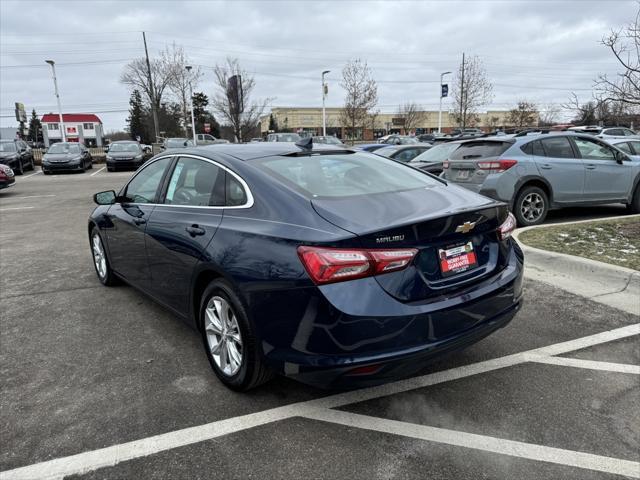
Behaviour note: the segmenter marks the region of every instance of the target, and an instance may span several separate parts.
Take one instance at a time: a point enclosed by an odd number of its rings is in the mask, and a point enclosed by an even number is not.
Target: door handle
[[[193,237],[203,235],[206,233],[204,229],[199,227],[196,223],[194,225],[186,227],[185,230]]]
[[[140,225],[146,224],[146,219],[142,218],[134,218],[133,221],[135,224],[139,226]]]
[[[592,170],[596,169],[596,165],[592,164],[588,164],[587,166],[586,164],[586,169]]]
[[[552,169],[552,166],[550,164],[544,164],[539,167],[542,169],[548,170]]]

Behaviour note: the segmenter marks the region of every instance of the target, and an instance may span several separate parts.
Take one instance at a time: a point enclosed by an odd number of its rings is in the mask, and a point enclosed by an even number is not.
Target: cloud
[[[227,56],[239,57],[244,68],[256,75],[256,97],[274,98],[273,106],[317,106],[320,102],[320,71],[330,69],[328,106],[341,106],[343,93],[339,86],[340,70],[349,58],[360,57],[368,61],[379,84],[380,110],[396,111],[399,104],[412,100],[430,109],[437,109],[439,73],[457,68],[462,52],[480,55],[495,86],[492,108],[507,108],[523,97],[541,104],[562,103],[573,90],[586,100],[597,73],[615,74],[618,70],[615,60],[599,41],[610,28],[618,28],[631,19],[638,7],[634,1],[585,2],[535,1],[392,2],[338,1],[175,2],[146,0],[136,1],[0,2],[0,126],[13,125],[13,102],[20,101],[42,113],[55,110],[52,81],[45,59],[55,58],[63,108],[70,112],[99,112],[108,130],[124,128],[130,92],[118,80],[125,61],[143,55],[141,31],[146,30],[151,55],[174,43],[184,46],[193,63],[205,66],[205,76],[198,88],[211,96],[214,87],[211,68]]]

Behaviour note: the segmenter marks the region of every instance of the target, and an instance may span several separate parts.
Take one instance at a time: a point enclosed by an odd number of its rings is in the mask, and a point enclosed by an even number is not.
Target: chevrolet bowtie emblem
[[[455,231],[459,233],[467,233],[472,230],[475,226],[477,222],[469,222],[467,221],[462,224],[457,226]]]

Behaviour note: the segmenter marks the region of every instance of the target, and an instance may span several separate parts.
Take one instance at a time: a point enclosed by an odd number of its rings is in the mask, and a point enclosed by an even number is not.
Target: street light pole
[[[191,66],[187,66],[185,67],[188,73],[189,77],[190,99],[191,117],[192,125],[192,129],[193,141],[195,147],[197,144],[195,125],[195,120],[193,102],[193,95],[192,84],[190,76]]]
[[[438,133],[441,133],[442,121],[442,99],[443,97],[442,93],[443,81],[443,77],[448,74],[451,74],[451,72],[442,72],[440,78],[440,88],[441,86],[440,93],[439,113],[438,120]]]
[[[325,83],[325,79],[324,79],[326,74],[330,73],[331,72],[327,70],[322,72],[322,118],[323,132],[323,136],[326,136],[326,118],[325,101],[327,88]]]
[[[44,60],[51,66],[53,75],[54,86],[55,96],[56,96],[59,115],[59,123],[61,131],[61,137],[63,142],[66,142],[66,133],[60,99],[57,83],[57,80],[55,70],[55,62],[52,60]]]

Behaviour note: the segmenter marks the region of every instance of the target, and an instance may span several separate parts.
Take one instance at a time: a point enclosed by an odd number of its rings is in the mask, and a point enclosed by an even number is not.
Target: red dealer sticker
[[[472,242],[467,242],[469,243],[448,249],[439,249],[438,253],[442,275],[445,277],[466,271],[476,267],[477,265],[477,261]]]

